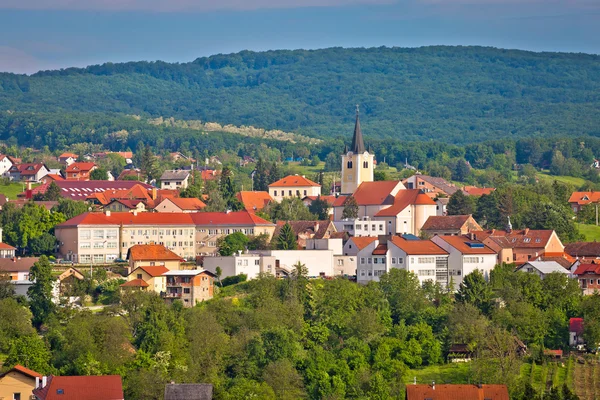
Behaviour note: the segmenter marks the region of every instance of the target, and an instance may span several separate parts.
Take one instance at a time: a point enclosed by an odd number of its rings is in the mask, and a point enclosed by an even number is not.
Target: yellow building
[[[0,375],[0,399],[7,400],[21,399],[23,400],[31,398],[33,389],[35,388],[36,378],[42,379],[42,375],[20,365],[17,365],[8,371]]]
[[[365,149],[365,147],[359,120],[358,106],[357,106],[355,126],[351,149],[346,148],[342,156],[341,181],[341,194],[353,194],[362,182],[374,182],[374,155]]]
[[[285,198],[291,198],[296,197],[302,199],[308,196],[320,196],[321,192],[321,186],[317,183],[303,176],[295,175],[289,175],[269,185],[268,190],[269,195],[276,201],[280,202]]]
[[[126,288],[138,288],[147,291],[153,291],[159,294],[166,292],[166,278],[162,275],[170,270],[164,266],[141,266],[134,269],[127,277],[128,282],[124,283],[121,287]]]
[[[180,265],[182,260],[180,256],[167,248],[163,245],[157,244],[149,244],[145,245],[135,245],[130,248],[127,256],[129,263],[129,273],[141,267],[148,267],[160,266],[164,267],[168,270],[177,270],[181,269]]]

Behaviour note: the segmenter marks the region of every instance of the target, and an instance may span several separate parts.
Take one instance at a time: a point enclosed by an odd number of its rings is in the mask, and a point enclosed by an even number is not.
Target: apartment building
[[[415,274],[418,278],[421,284],[428,280],[438,283],[445,288],[449,282],[449,276],[448,265],[449,253],[431,240],[408,240],[402,237],[395,236],[387,242],[390,255],[390,267],[404,269]]]
[[[309,196],[320,196],[321,192],[321,186],[317,183],[300,175],[290,175],[269,185],[268,189],[268,193],[275,201],[280,202],[285,198],[295,197],[302,198]]]
[[[201,270],[175,270],[166,272],[162,275],[166,278],[166,292],[162,295],[166,302],[171,302],[180,299],[185,307],[193,307],[198,303],[212,298],[214,293],[214,274],[208,271],[200,269]]]
[[[204,258],[203,263],[203,267],[207,270],[216,274],[216,268],[220,267],[222,272],[221,279],[242,274],[246,275],[248,280],[258,278],[261,273],[276,275],[276,259],[272,256],[250,253],[243,253],[225,257],[217,256]]]

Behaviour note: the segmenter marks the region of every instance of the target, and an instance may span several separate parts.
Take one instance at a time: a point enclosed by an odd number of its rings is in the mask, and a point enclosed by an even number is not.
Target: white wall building
[[[269,195],[277,202],[281,202],[284,198],[297,197],[301,199],[305,198],[305,197],[320,196],[321,192],[321,186],[317,183],[300,175],[289,175],[269,185],[268,190]]]
[[[372,220],[369,216],[356,219],[343,219],[338,221],[334,221],[334,224],[338,232],[344,231],[348,232],[352,236],[358,237],[367,236],[387,235],[387,227],[385,221],[377,220]]]
[[[561,265],[555,261],[530,261],[517,268],[517,271],[522,272],[532,273],[537,275],[543,280],[548,274],[553,273],[560,273],[572,277],[571,271],[565,268]]]
[[[217,256],[213,257],[205,257],[203,263],[203,268],[216,275],[216,268],[220,267],[222,271],[221,279],[232,276],[243,274],[247,275],[247,279],[256,279],[261,273],[276,274],[276,261],[275,257],[251,253],[244,253],[226,257]]]
[[[446,288],[449,282],[449,276],[448,265],[449,253],[431,240],[407,240],[401,237],[395,236],[388,243],[388,251],[390,254],[390,267],[404,269],[415,274],[422,285],[425,281],[432,281],[441,285]]]

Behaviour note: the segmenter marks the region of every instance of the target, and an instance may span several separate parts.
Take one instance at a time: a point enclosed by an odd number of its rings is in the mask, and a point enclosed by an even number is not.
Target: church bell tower
[[[374,181],[374,155],[365,149],[359,118],[359,110],[357,104],[356,111],[356,119],[354,133],[351,148],[349,149],[346,147],[342,156],[341,194],[352,194],[362,182],[370,182]]]

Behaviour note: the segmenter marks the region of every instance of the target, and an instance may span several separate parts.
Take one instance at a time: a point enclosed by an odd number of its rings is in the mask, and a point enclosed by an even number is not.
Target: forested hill
[[[69,112],[119,113],[216,122],[223,124],[248,125],[269,129],[279,129],[319,137],[351,134],[355,104],[360,103],[364,135],[382,138],[391,137],[408,140],[439,140],[458,143],[509,137],[572,135],[600,135],[600,57],[596,55],[530,52],[478,47],[440,47],[343,49],[249,52],[200,58],[190,63],[136,62],[91,66],[87,68],[40,72],[32,76],[0,74],[0,108],[4,110],[54,113]]]

